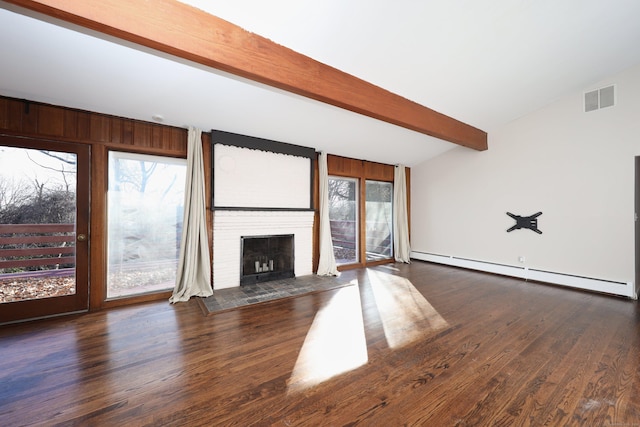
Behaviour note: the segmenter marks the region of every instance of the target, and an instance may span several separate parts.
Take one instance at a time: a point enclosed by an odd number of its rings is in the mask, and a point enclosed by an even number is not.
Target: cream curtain
[[[405,166],[401,165],[397,165],[394,169],[394,189],[393,212],[394,246],[394,250],[395,260],[399,262],[410,263],[410,247],[408,221]]]
[[[188,132],[187,175],[185,190],[183,225],[179,260],[174,290],[169,302],[174,303],[181,301],[187,301],[193,296],[205,297],[213,294],[211,282],[211,271],[207,230],[203,156],[202,149],[201,130],[190,127]]]
[[[319,261],[317,275],[339,275],[334,255],[330,225],[329,212],[328,179],[327,156],[325,152],[321,152],[319,156],[319,234]]]

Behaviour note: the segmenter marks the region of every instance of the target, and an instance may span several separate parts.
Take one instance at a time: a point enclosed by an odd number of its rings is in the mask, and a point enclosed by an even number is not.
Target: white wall
[[[640,65],[583,89],[588,90],[616,84],[617,106],[584,114],[582,92],[564,98],[549,106],[489,132],[489,151],[481,152],[457,148],[412,168],[412,250],[620,282],[633,282],[635,277],[634,244],[634,157],[640,155]],[[538,225],[543,234],[539,235],[529,230],[505,231],[515,223],[506,215],[506,211],[519,215],[527,216],[542,210]],[[525,256],[525,264],[519,263],[518,256]]]

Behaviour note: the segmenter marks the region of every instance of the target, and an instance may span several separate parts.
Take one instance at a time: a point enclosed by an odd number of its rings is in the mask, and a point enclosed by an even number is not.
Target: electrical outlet
[[[525,263],[525,257],[523,256],[519,256],[518,259],[519,262],[521,263]]]

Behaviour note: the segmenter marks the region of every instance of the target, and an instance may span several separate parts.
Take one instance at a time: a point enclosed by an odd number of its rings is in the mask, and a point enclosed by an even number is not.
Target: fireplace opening
[[[288,235],[252,236],[241,236],[241,262],[240,285],[244,285],[274,280],[278,279],[295,277],[294,268],[294,234]]]

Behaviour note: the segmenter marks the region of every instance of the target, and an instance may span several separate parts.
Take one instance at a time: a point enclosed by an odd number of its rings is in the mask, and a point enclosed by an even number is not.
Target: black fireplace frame
[[[277,235],[253,235],[241,236],[240,265],[240,284],[241,286],[264,282],[281,279],[295,277],[295,234],[279,234]],[[285,237],[290,239],[291,245],[290,262],[290,268],[283,269],[275,271],[259,272],[249,272],[245,273],[244,253],[245,251],[245,240],[252,239],[279,239]],[[271,244],[269,240],[267,244]]]

